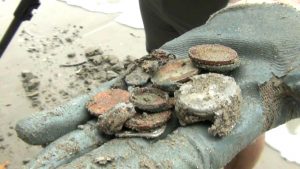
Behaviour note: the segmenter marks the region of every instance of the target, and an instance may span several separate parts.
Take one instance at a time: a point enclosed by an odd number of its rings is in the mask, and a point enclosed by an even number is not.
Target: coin
[[[149,131],[139,132],[130,130],[126,131],[124,131],[114,134],[118,137],[122,137],[126,138],[131,137],[137,137],[151,139],[156,138],[162,135],[165,131],[167,127],[166,126],[166,125],[159,127]]]
[[[219,72],[232,70],[236,68],[240,65],[240,60],[236,51],[229,47],[218,44],[206,44],[202,45],[198,45],[194,46],[189,49],[189,56],[192,61],[195,65],[196,66],[202,69],[204,69],[212,71],[219,71]]]
[[[129,100],[130,94],[128,91],[119,89],[110,89],[101,92],[97,94],[88,102],[86,106],[89,111],[92,115],[98,116],[103,114],[112,108],[117,104],[123,102],[128,102]]]
[[[129,100],[138,108],[142,110],[153,112],[160,112],[171,108],[171,106],[168,102],[169,97],[167,93],[159,89],[150,87],[138,88],[134,88],[132,92]]]
[[[125,81],[127,85],[134,86],[141,86],[146,84],[150,78],[149,74],[145,73],[142,68],[138,67],[135,70],[125,77]]]
[[[131,118],[127,121],[126,122],[124,126],[133,130],[140,131],[146,131],[162,126],[166,124],[167,122],[171,117],[171,111],[164,111],[164,112],[149,114],[145,113],[141,114],[137,114]]]
[[[136,112],[132,103],[127,103],[121,102],[123,103],[119,103],[105,113],[103,114],[98,117],[98,125],[100,129],[100,131],[104,132],[106,134],[111,135],[116,133],[122,130],[124,123],[129,119],[133,117],[136,113]]]
[[[151,80],[155,85],[161,87],[161,88],[169,91],[173,91],[177,89],[178,87],[177,83],[182,83],[188,81],[190,77],[195,75],[199,73],[199,69],[193,66],[193,65],[190,60],[191,59],[175,59],[177,60],[172,60],[163,66],[156,72]]]
[[[212,73],[197,75],[191,78],[191,81],[186,83],[181,86],[179,90],[175,92],[175,113],[181,125],[185,125],[208,120],[214,123],[208,131],[214,135],[224,136],[228,134],[236,124],[240,116],[240,110],[242,99],[241,90],[232,77],[226,76],[220,74]]]

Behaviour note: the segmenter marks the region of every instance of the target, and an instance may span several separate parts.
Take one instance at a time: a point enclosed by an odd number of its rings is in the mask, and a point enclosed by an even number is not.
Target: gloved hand
[[[216,169],[225,165],[241,150],[254,140],[260,134],[289,120],[300,116],[300,18],[300,13],[289,7],[282,5],[261,4],[263,5],[247,5],[228,8],[220,11],[211,17],[205,25],[192,30],[162,46],[161,49],[178,57],[187,57],[187,51],[191,46],[199,44],[216,43],[231,47],[237,51],[241,59],[241,66],[236,70],[230,73],[235,79],[242,89],[243,100],[241,118],[233,130],[228,136],[221,138],[214,137],[208,134],[206,124],[197,124],[184,127],[180,127],[164,139],[151,141],[139,138],[117,139],[111,139],[99,134],[95,126],[95,122],[91,121],[77,129],[77,125],[87,122],[90,118],[84,108],[85,102],[89,99],[88,95],[77,98],[66,104],[56,109],[35,114],[19,122],[16,127],[19,137],[31,144],[49,144],[34,160],[29,163],[28,168],[54,168],[60,166],[60,168],[171,168],[191,168]],[[114,81],[102,85],[99,90],[107,89]]]

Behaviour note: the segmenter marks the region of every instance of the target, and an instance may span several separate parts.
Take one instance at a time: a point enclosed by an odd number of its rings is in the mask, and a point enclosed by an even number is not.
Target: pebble
[[[66,56],[69,58],[73,58],[77,55],[74,53],[70,53]]]
[[[109,80],[113,79],[114,78],[118,77],[118,73],[117,73],[113,71],[109,70],[110,71],[107,71],[106,75],[106,79]]]
[[[23,165],[25,165],[30,162],[30,159],[28,158],[29,159],[25,159],[22,161]]]
[[[13,133],[9,132],[8,131],[7,136],[9,136],[9,137],[13,135]]]
[[[95,158],[95,163],[102,165],[104,165],[108,163],[113,161],[115,159],[113,157],[107,156],[102,156]]]

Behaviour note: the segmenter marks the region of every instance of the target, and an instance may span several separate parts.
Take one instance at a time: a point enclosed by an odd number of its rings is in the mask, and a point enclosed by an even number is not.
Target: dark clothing
[[[229,0],[139,0],[141,12],[145,29],[146,39],[146,47],[148,52],[161,46],[166,42],[173,39],[186,32],[194,28],[204,24],[210,15],[223,8],[227,5]]]

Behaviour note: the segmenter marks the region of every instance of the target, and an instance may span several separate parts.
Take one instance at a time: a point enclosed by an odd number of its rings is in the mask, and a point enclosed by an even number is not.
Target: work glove
[[[221,138],[210,135],[207,131],[209,124],[203,123],[179,127],[164,138],[150,140],[139,138],[111,138],[99,133],[95,123],[88,114],[85,108],[85,104],[94,93],[79,97],[53,110],[36,113],[29,117],[18,122],[16,128],[19,137],[29,144],[40,145],[48,145],[26,167],[31,168],[157,168],[186,168],[217,169],[223,167],[239,152],[261,134],[270,129],[300,116],[300,13],[288,6],[277,4],[257,4],[253,5],[245,5],[232,7],[219,11],[210,18],[205,25],[194,29],[163,45],[160,49],[168,54],[172,54],[179,58],[188,57],[188,49],[192,46],[200,44],[221,44],[233,48],[240,56],[241,64],[239,68],[227,74],[235,79],[241,89],[243,98],[240,119],[229,135]],[[114,80],[102,85],[97,92],[107,89],[116,81]],[[177,128],[178,123],[171,123]]]

